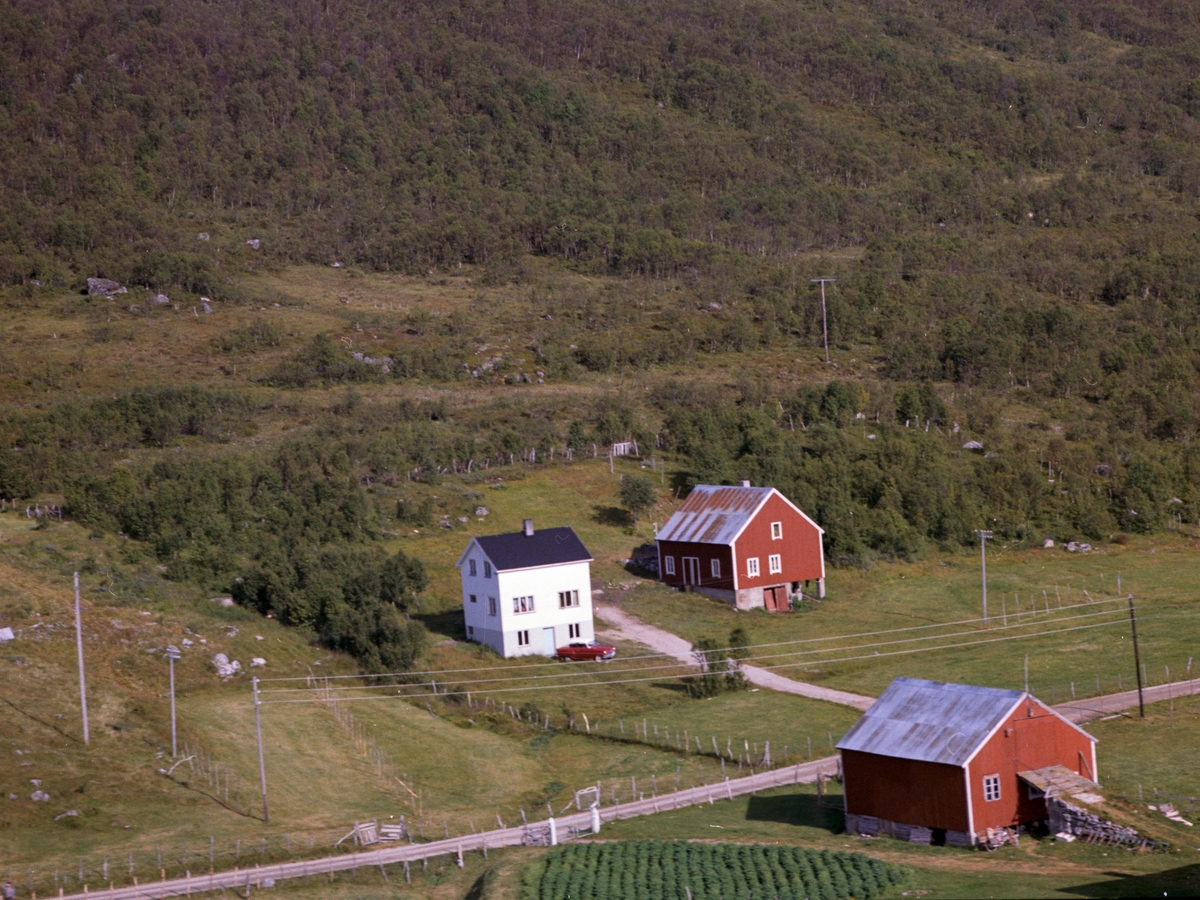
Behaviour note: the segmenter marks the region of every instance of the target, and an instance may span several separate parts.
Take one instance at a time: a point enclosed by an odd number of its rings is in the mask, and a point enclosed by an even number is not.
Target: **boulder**
[[[244,242],[254,250],[259,250],[261,242],[260,239],[251,239]]]
[[[102,278],[87,278],[87,292],[89,296],[109,296],[120,293],[127,293],[127,288],[117,282],[110,279]]]
[[[265,667],[267,663],[265,659],[260,657],[253,657],[250,664],[251,668],[258,667]]]
[[[228,678],[232,677],[241,671],[242,667],[239,661],[230,661],[226,655],[222,653],[218,653],[214,657],[212,662],[217,671],[218,675],[223,678]]]
[[[166,294],[159,293],[152,299],[151,303],[158,305],[166,305],[170,304],[170,299]]]

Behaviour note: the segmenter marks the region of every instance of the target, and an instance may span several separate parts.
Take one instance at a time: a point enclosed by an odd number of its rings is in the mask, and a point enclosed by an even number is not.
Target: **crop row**
[[[854,852],[757,845],[646,841],[577,844],[558,847],[532,869],[526,879],[525,900],[687,900],[743,900],[839,900],[849,897],[865,900],[906,879],[902,868]]]

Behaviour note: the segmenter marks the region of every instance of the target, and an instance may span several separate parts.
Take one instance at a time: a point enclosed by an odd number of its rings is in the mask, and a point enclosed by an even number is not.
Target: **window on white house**
[[[782,539],[782,522],[771,522],[771,534],[772,540],[778,540]]]
[[[559,604],[559,609],[579,606],[579,595],[577,590],[572,591],[558,592]]]
[[[675,560],[673,556],[666,556],[663,558],[665,574],[674,576],[676,572],[675,567]]]
[[[569,638],[573,639],[577,639],[581,637],[581,624],[571,624],[568,626],[569,634]]]
[[[747,573],[748,577],[757,577],[760,573],[759,559],[756,557],[751,557],[747,559]]]
[[[710,563],[711,575],[714,578],[721,578],[721,565],[719,559],[712,559]]]
[[[529,646],[529,630],[517,631],[518,643],[519,646]]]
[[[1001,798],[1000,777],[998,774],[984,776],[983,781],[984,794],[986,801],[997,801]]]
[[[498,609],[497,598],[493,597],[488,597],[489,607],[489,616],[496,616],[498,613]]]
[[[484,560],[484,578],[492,578],[492,573],[490,561]]]
[[[477,596],[473,594],[469,594],[469,599],[470,603],[476,603],[477,601]]]
[[[777,554],[772,554],[768,558],[769,573],[774,574],[780,573],[782,571],[781,560],[781,555]]]
[[[476,559],[469,559],[469,576],[476,576],[477,572]]]
[[[527,613],[534,612],[534,600],[533,596],[513,597],[513,609],[514,613]]]
[[[468,632],[468,636],[469,638],[474,636],[474,631],[473,626],[468,626],[467,630]]]

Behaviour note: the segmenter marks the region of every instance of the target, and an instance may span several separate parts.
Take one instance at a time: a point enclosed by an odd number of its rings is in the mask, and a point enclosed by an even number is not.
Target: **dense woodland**
[[[296,343],[270,328],[232,331],[218,350],[231,356],[268,350],[279,358],[262,391],[345,391],[303,439],[247,450],[238,441],[265,401],[260,392],[210,386],[166,387],[109,397],[78,395],[4,413],[0,492],[13,499],[60,491],[72,516],[129,535],[175,577],[233,589],[242,602],[314,630],[378,668],[404,665],[420,642],[402,616],[425,583],[419,563],[376,550],[385,520],[428,517],[429,506],[382,504],[364,485],[398,479],[435,480],[465,460],[634,438],[679,462],[678,485],[745,478],[781,487],[825,526],[830,560],[847,565],[966,545],[984,525],[1013,540],[1105,538],[1198,520],[1200,325],[1200,10],[1185,0],[887,0],[883,3],[469,0],[378,7],[347,0],[140,3],[115,0],[16,0],[0,10],[0,274],[13,312],[80,289],[89,275],[238,305],[249,273],[305,262],[419,274],[470,266],[484,286],[527,285],[539,315],[530,346],[544,377],[568,385],[639,372],[653,388],[635,396],[615,389],[534,417],[518,394],[477,406],[372,400],[373,384],[469,384],[479,317],[414,314],[384,365],[354,356],[327,335]],[[796,390],[747,361],[821,350],[821,313],[810,277],[836,276],[827,304],[834,356],[871,362],[867,378],[832,370]],[[730,358],[744,374],[720,388],[675,374],[703,357]],[[605,288],[546,288],[532,273],[531,258],[574,276],[604,277]],[[152,453],[190,435],[221,450],[180,463]]]

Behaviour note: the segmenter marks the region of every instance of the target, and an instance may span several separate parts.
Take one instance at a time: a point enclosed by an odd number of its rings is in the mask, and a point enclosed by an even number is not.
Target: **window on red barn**
[[[675,560],[673,556],[664,556],[664,570],[667,575],[676,575],[675,564]]]
[[[751,557],[747,559],[747,577],[757,577],[760,573],[759,559],[756,557]]]
[[[781,540],[783,536],[782,533],[782,522],[771,522],[771,534],[772,540]]]
[[[984,776],[983,781],[985,801],[997,801],[1001,798],[1000,777],[998,774]]]
[[[711,559],[711,576],[714,578],[721,578],[721,565],[719,559]]]

